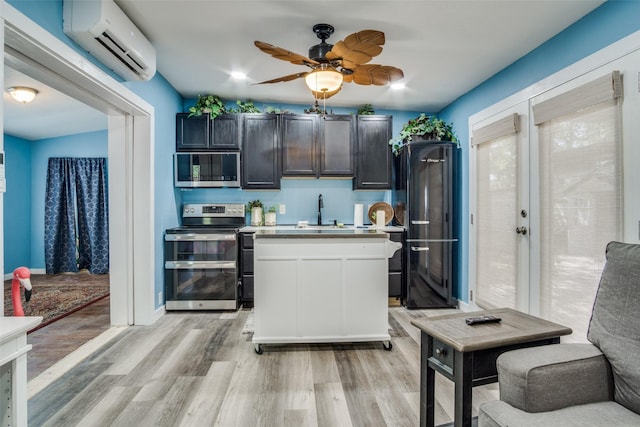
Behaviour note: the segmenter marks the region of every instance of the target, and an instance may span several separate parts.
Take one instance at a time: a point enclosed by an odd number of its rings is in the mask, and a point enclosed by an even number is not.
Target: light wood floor
[[[392,331],[393,351],[384,351],[380,343],[265,346],[265,354],[259,355],[254,352],[250,334],[241,334],[249,312],[245,309],[234,313],[170,312],[151,326],[136,326],[128,328],[107,344],[29,400],[29,426],[119,425],[145,426],[416,426],[419,422],[419,331],[409,323],[411,318],[447,312],[440,310],[409,310],[391,306],[389,320]],[[453,384],[438,375],[436,385],[436,423],[451,422],[453,413]],[[496,384],[474,388],[474,414],[481,402],[498,398]]]
[[[110,328],[110,299],[106,297],[46,326],[27,335],[27,342],[32,345],[32,350],[27,354],[28,380],[35,378],[57,362],[106,330]]]

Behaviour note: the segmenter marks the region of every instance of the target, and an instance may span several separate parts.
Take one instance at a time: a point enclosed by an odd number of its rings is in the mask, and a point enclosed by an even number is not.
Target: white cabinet
[[[387,233],[379,233],[374,236],[361,237],[351,235],[320,238],[316,235],[306,238],[298,235],[292,238],[256,234],[254,245],[254,295],[255,329],[253,340],[257,353],[262,351],[260,344],[283,343],[383,341],[386,348],[390,348],[388,326],[388,259],[401,246],[397,243],[389,241]]]

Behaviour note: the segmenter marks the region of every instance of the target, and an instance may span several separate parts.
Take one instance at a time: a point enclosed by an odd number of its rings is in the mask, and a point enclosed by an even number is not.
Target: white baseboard
[[[35,268],[33,269],[29,268],[31,274],[46,274],[46,269],[42,268]],[[6,274],[4,274],[4,281],[13,279],[13,272]]]

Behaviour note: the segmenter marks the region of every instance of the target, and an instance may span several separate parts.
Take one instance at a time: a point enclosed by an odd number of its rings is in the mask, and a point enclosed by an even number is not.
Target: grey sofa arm
[[[598,348],[591,344],[557,344],[510,351],[498,356],[497,366],[500,389],[500,399],[514,407],[530,413],[550,411],[570,406],[609,400],[613,400],[613,385],[610,365]]]

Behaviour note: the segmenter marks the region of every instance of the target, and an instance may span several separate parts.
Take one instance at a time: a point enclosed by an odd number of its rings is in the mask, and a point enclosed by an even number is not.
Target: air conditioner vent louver
[[[63,8],[64,32],[86,50],[126,80],[150,80],[156,72],[156,54],[155,49],[142,33],[112,0],[64,0]]]
[[[125,49],[115,36],[112,35],[105,31],[98,37],[95,38],[99,43],[107,49],[129,69],[138,75],[142,75],[148,69],[144,65],[141,59],[137,58]]]

